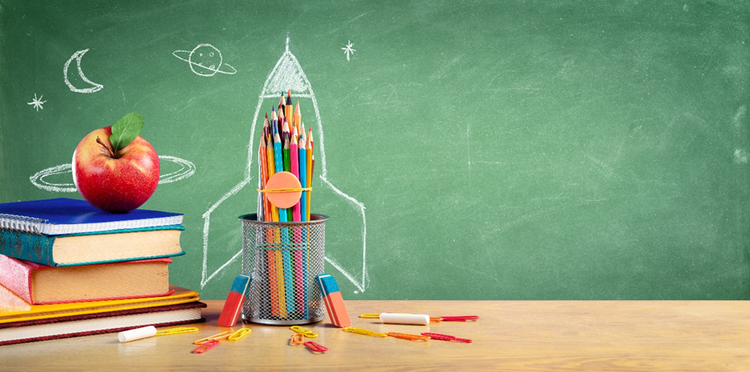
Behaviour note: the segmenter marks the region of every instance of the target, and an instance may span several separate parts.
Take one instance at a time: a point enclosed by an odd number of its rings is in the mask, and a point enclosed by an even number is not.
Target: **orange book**
[[[56,304],[34,305],[26,302],[5,287],[0,286],[0,324],[45,319],[102,313],[154,307],[174,305],[200,301],[198,292],[171,285],[172,294],[166,296],[87,302],[75,302]]]

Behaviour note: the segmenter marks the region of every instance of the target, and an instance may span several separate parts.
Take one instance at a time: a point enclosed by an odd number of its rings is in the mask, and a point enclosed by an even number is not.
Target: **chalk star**
[[[42,101],[43,95],[37,98],[36,92],[34,95],[34,99],[30,102],[26,103],[29,105],[33,105],[37,112],[39,109],[43,109],[43,107],[42,105],[48,101]]]
[[[340,48],[343,50],[346,55],[347,59],[347,61],[350,61],[350,55],[354,53],[356,50],[352,48],[354,44],[353,45],[349,39],[347,46],[343,48]]]

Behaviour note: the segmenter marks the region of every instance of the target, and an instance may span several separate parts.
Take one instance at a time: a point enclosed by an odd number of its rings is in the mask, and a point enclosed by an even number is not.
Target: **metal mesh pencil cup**
[[[325,243],[325,223],[329,217],[311,213],[310,221],[296,222],[279,222],[257,221],[256,213],[241,216],[243,236],[243,258],[242,273],[253,278],[243,306],[242,317],[245,321],[264,324],[282,325],[308,324],[323,320],[325,312],[320,291],[315,281],[316,277],[324,272]]]

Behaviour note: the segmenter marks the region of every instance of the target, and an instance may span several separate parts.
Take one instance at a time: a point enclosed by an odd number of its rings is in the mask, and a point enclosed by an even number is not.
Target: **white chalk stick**
[[[428,325],[430,322],[430,316],[423,314],[410,314],[388,313],[381,313],[380,318],[381,322],[386,323],[401,324],[424,325]]]
[[[157,332],[156,328],[153,326],[149,326],[130,330],[121,332],[118,335],[119,342],[123,343],[151,337],[155,336]]]

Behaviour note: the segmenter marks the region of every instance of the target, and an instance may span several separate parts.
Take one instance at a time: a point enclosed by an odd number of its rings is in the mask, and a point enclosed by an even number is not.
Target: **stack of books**
[[[180,245],[182,214],[141,209],[122,214],[114,214],[98,210],[83,200],[60,198],[0,204],[0,345],[113,332],[149,325],[160,326],[204,322],[200,310],[207,306],[201,302],[197,292],[170,285],[168,269],[172,257],[184,254]]]

